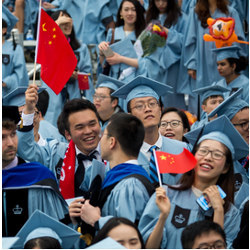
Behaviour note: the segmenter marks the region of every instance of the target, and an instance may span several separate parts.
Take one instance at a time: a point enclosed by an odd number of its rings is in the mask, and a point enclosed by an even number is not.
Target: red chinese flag
[[[159,151],[155,151],[159,169],[160,174],[161,173],[166,173],[181,174],[189,171],[193,169],[196,165],[197,161],[191,152],[184,148],[183,152],[177,155]]]
[[[81,90],[85,90],[89,89],[89,87],[88,74],[82,73],[78,73],[78,81],[79,89]]]
[[[57,94],[59,94],[69,79],[73,72],[77,64],[77,60],[75,55],[72,49],[65,36],[59,27],[51,17],[41,8],[39,31],[36,58],[37,63],[41,64],[41,77],[44,82]]]

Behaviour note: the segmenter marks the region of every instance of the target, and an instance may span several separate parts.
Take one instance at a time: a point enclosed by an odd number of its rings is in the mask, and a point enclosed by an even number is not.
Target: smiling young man
[[[93,159],[101,160],[100,150],[98,146],[100,138],[100,127],[98,118],[98,114],[95,107],[90,101],[81,99],[74,99],[66,103],[61,114],[62,118],[65,123],[65,134],[70,140],[69,144],[61,142],[55,139],[53,140],[49,140],[45,146],[39,146],[34,140],[32,124],[36,102],[38,97],[37,92],[38,87],[34,85],[30,85],[26,92],[26,105],[22,115],[24,126],[18,133],[20,145],[18,152],[18,154],[26,160],[33,161],[37,161],[48,167],[54,172],[60,185],[61,191],[65,199],[83,195],[83,193],[80,187],[85,180],[90,168]]]
[[[161,113],[161,108],[159,104],[160,96],[166,93],[171,90],[171,87],[148,78],[142,76],[138,76],[133,80],[122,87],[111,95],[126,99],[127,107],[128,112],[140,119],[144,125],[145,133],[144,141],[140,151],[138,159],[139,165],[142,165],[146,171],[147,171],[151,178],[152,183],[159,186],[158,178],[152,154],[152,146],[157,146],[156,151],[157,150],[174,154],[180,154],[187,145],[186,143],[171,139],[161,136],[158,130],[160,121]],[[162,174],[162,182],[169,184],[175,184],[181,175]]]

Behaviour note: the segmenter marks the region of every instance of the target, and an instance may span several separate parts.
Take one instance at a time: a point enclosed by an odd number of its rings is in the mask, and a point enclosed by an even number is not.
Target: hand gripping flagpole
[[[156,166],[158,177],[159,182],[160,186],[161,187],[162,187],[162,183],[160,174],[159,170],[158,163],[155,151],[155,149],[153,149],[153,152],[155,160]]]
[[[38,17],[37,32],[36,42],[35,57],[34,65],[33,80],[33,84],[35,84],[36,69],[37,53],[38,46],[37,45],[39,41],[40,24],[41,14],[41,8],[42,0],[40,0],[39,3],[39,12]]]

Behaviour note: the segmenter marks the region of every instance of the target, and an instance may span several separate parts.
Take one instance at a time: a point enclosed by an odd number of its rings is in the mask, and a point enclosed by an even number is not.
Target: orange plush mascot
[[[238,38],[234,30],[235,25],[235,21],[233,18],[229,17],[225,18],[226,17],[220,17],[222,18],[218,18],[214,19],[210,18],[207,19],[207,23],[209,26],[209,33],[211,34],[205,34],[202,38],[206,41],[215,42],[216,48],[222,48],[220,47],[230,46],[235,42],[249,44],[249,42],[238,40]]]

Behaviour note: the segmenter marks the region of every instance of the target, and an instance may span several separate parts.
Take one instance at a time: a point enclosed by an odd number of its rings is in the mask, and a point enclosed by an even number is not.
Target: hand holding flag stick
[[[195,166],[197,162],[196,158],[194,157],[192,153],[185,148],[184,148],[183,152],[177,155],[168,153],[167,152],[157,151],[153,150],[154,154],[159,181],[160,186],[162,186],[161,178],[160,177],[160,173],[165,173],[182,174],[187,172],[193,169]]]

